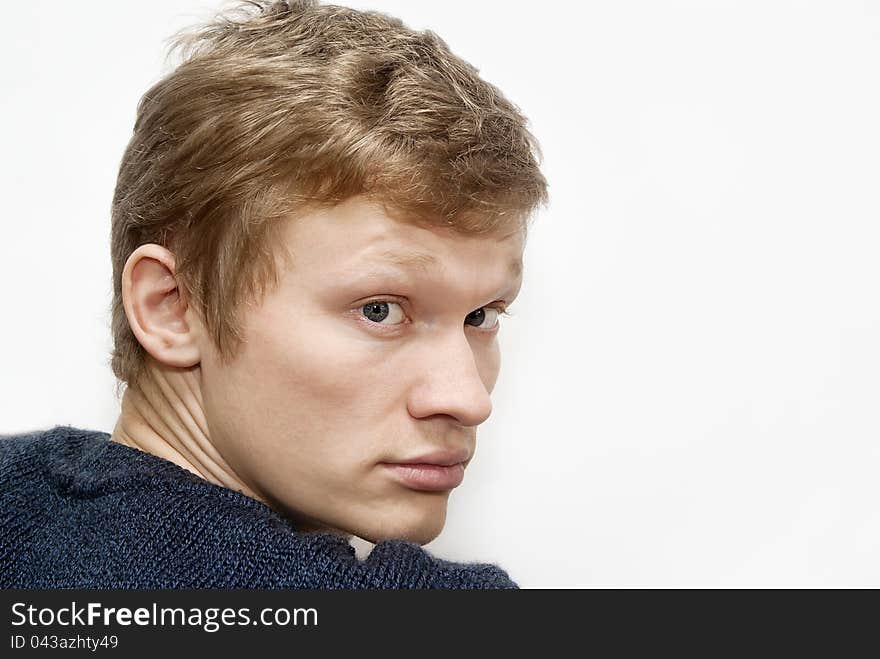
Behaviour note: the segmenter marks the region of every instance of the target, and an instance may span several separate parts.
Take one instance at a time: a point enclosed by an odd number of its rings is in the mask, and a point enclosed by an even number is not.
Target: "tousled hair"
[[[120,383],[137,384],[147,355],[131,330],[122,303],[122,271],[130,254],[141,244],[158,243],[174,253],[177,282],[183,296],[199,313],[222,359],[233,357],[242,339],[241,302],[257,300],[278,281],[279,228],[298,213],[364,194],[413,222],[447,227],[470,236],[525,230],[531,213],[547,200],[547,185],[538,167],[540,149],[519,109],[431,31],[413,31],[396,18],[380,13],[295,0],[245,2],[215,17],[212,22],[173,36],[171,52],[180,51],[183,62],[142,95],[132,136],[123,156],[112,203],[111,251],[114,279],[111,324],[114,345],[110,365]]]

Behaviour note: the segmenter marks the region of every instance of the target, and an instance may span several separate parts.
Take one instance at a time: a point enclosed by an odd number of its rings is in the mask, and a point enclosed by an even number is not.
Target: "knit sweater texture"
[[[0,588],[285,589],[496,589],[519,588],[500,567],[486,563],[459,563],[436,558],[417,544],[402,540],[382,540],[363,561],[344,537],[332,533],[298,532],[292,522],[258,500],[209,482],[163,458],[111,441],[109,433],[58,425],[52,429],[0,438]]]

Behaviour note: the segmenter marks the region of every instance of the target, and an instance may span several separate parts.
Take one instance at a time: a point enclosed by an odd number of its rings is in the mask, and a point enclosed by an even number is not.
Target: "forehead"
[[[361,252],[361,256],[367,260],[408,270],[418,270],[425,271],[446,269],[440,258],[431,252],[425,251],[421,248],[407,247],[387,247],[371,250],[367,248]],[[522,274],[523,268],[522,256],[514,254],[506,261],[507,265],[506,270],[508,277],[517,278]],[[484,247],[489,254],[495,251],[490,244]],[[499,258],[503,258],[503,250],[499,250]]]
[[[368,267],[378,266],[419,273],[435,272],[446,273],[462,271],[516,278],[521,277],[524,237],[519,229],[501,235],[466,236],[444,227],[430,227],[390,217],[381,206],[362,198],[354,198],[328,209],[322,209],[290,223],[285,239],[297,270],[308,265],[313,272],[334,273],[348,273]]]

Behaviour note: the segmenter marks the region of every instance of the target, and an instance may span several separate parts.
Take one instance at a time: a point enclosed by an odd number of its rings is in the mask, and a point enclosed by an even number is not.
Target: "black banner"
[[[46,591],[0,590],[6,636],[0,645],[0,657],[12,657],[41,650],[127,656],[184,650],[245,653],[272,647],[294,653],[310,648],[330,657],[345,651],[379,652],[393,657],[441,654],[468,656],[476,648],[542,656],[582,656],[601,649],[613,656],[627,656],[632,652],[661,648],[714,653],[719,650],[790,652],[796,646],[833,651],[837,657],[845,647],[857,648],[873,627],[875,591],[731,591],[641,590],[351,591],[140,591],[60,590]]]

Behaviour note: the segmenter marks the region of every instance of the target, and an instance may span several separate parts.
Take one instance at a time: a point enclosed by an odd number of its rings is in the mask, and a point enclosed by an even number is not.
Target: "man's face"
[[[449,493],[475,450],[476,427],[490,417],[491,396],[500,368],[497,309],[514,300],[522,280],[514,264],[521,262],[524,241],[519,231],[505,238],[464,237],[440,228],[422,228],[395,220],[365,198],[353,198],[331,209],[318,211],[286,224],[284,236],[292,267],[280,273],[279,287],[265,296],[260,305],[245,308],[245,341],[232,364],[221,365],[210,343],[203,339],[201,369],[202,398],[212,441],[237,475],[259,495],[294,518],[303,529],[335,528],[375,542],[391,537],[425,544],[435,538],[444,526]],[[385,464],[411,462],[438,451],[466,460],[461,467],[410,469]],[[394,263],[414,253],[435,257],[436,262]]]

